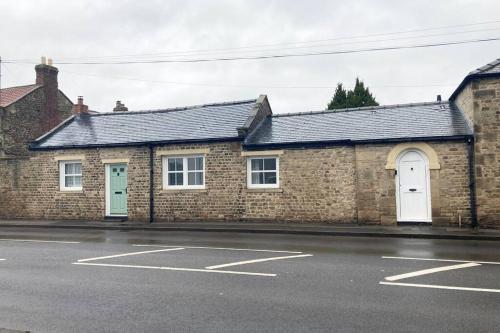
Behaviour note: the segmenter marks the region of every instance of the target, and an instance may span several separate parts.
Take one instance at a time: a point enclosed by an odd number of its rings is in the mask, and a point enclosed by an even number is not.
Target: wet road
[[[0,231],[0,289],[0,328],[37,332],[252,332],[260,331],[291,332],[388,332],[423,332],[454,331],[495,332],[500,328],[500,242],[397,239],[180,232],[132,232],[75,230],[7,229],[3,227]]]

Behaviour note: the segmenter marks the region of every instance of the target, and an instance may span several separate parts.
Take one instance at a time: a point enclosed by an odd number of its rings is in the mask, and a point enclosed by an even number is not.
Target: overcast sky
[[[324,110],[338,81],[352,87],[356,77],[360,77],[371,90],[380,104],[433,101],[439,93],[446,99],[468,72],[500,57],[500,41],[464,44],[450,46],[273,59],[185,63],[62,65],[57,62],[104,62],[130,60],[171,60],[202,59],[351,50],[470,40],[500,37],[500,0],[360,1],[270,1],[205,1],[152,1],[29,1],[0,1],[0,55],[3,59],[28,62],[2,65],[2,87],[34,83],[34,65],[42,55],[53,58],[59,70],[59,86],[73,101],[81,94],[91,109],[103,112],[111,111],[116,100],[122,100],[131,110],[151,109],[254,98],[261,94],[268,94],[274,113]]]

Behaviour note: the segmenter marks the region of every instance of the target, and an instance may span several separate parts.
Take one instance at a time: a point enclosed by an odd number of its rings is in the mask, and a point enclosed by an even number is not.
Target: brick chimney
[[[47,131],[53,128],[61,122],[60,115],[58,109],[58,82],[57,78],[58,72],[57,68],[47,64],[43,56],[41,64],[35,66],[36,76],[36,85],[42,85],[45,99],[41,107],[40,122],[42,131]],[[52,63],[51,58],[48,63]]]
[[[128,109],[123,103],[122,104],[120,100],[116,101],[116,106],[113,108],[113,112],[128,111]]]
[[[73,114],[78,115],[87,115],[89,114],[88,107],[87,105],[83,104],[83,98],[82,96],[78,96],[78,102],[73,107]]]

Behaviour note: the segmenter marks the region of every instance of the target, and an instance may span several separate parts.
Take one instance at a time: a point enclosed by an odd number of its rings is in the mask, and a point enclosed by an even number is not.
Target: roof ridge
[[[154,113],[173,112],[190,110],[198,108],[217,106],[237,105],[242,104],[252,103],[257,101],[257,99],[249,99],[245,100],[222,102],[212,103],[193,105],[186,106],[161,109],[142,110],[130,111],[106,112],[95,114],[89,116],[101,116],[122,115],[139,114]]]
[[[415,106],[435,105],[444,104],[449,104],[447,100],[439,102],[439,101],[430,102],[410,103],[398,104],[394,104],[375,106],[360,107],[352,108],[348,108],[331,110],[313,111],[301,112],[287,113],[273,114],[272,117],[277,117],[296,116],[316,114],[352,112],[361,111],[386,109],[402,107]]]

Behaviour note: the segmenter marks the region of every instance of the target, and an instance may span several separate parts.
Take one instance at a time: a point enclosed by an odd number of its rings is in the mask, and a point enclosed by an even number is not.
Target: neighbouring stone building
[[[289,114],[273,114],[267,97],[263,95],[256,99],[150,111],[130,111],[119,101],[112,113],[91,114],[81,98],[73,108],[73,115],[40,137],[36,137],[69,115],[72,104],[59,91],[57,108],[47,108],[41,87],[28,89],[7,106],[2,96],[0,118],[0,218],[104,220],[110,218],[157,222],[183,221],[260,221],[382,224],[391,225],[415,222],[442,225],[500,226],[500,59],[469,74],[447,101]],[[39,64],[45,73],[58,73],[54,67]],[[22,122],[23,112],[29,121]]]

